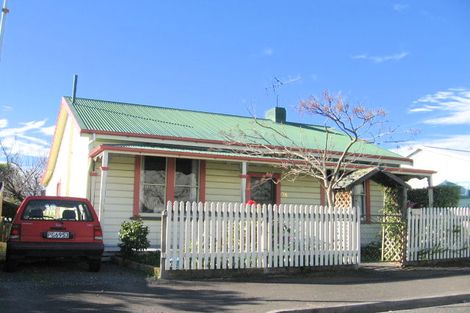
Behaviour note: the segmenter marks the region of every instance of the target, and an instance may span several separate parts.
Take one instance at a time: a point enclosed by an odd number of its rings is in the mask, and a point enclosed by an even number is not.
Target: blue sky
[[[258,117],[276,104],[276,93],[280,104],[288,109],[288,120],[316,123],[314,119],[299,116],[295,109],[299,101],[327,89],[334,93],[339,92],[353,103],[361,103],[368,107],[386,109],[393,124],[401,129],[419,129],[420,133],[407,144],[427,144],[458,148],[470,149],[470,1],[177,1],[9,0],[10,12],[7,16],[0,66],[0,140],[26,154],[47,153],[62,95],[71,95],[72,75],[79,74],[78,96],[84,97],[244,115],[253,110]],[[286,83],[274,93],[271,87],[275,77]]]

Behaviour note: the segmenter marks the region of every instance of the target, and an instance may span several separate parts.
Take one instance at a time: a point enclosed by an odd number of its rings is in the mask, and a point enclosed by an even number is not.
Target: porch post
[[[431,209],[434,205],[433,192],[433,187],[432,176],[428,176],[430,177],[427,177],[428,187],[428,197],[429,207],[431,207]]]
[[[247,177],[247,162],[243,160],[242,165],[241,184],[241,201],[242,203],[246,203],[247,202],[246,195]]]
[[[101,177],[99,194],[99,198],[98,215],[100,222],[104,211],[104,206],[106,194],[107,179],[108,169],[108,160],[109,156],[107,151],[104,151],[102,156],[101,169]]]
[[[403,192],[402,201],[402,210],[401,208],[402,217],[406,217],[407,209],[408,200],[407,193],[407,187],[403,187],[402,192]]]

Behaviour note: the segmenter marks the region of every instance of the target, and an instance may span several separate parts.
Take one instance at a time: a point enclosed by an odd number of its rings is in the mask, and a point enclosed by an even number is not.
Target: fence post
[[[160,273],[159,278],[163,278],[162,279],[166,278],[166,273],[167,243],[167,210],[162,211],[161,224],[161,244],[160,265]],[[168,207],[172,204],[168,203]]]
[[[361,241],[360,220],[360,216],[361,212],[359,207],[354,211],[356,211],[355,214],[356,231],[357,249],[358,253],[357,258],[357,262],[356,267],[360,267],[359,266],[361,262]]]
[[[406,233],[404,237],[403,247],[404,251],[403,252],[402,265],[406,265],[409,260],[410,260],[411,238],[411,215],[412,209],[407,207],[406,211],[407,217],[405,220],[406,226]]]

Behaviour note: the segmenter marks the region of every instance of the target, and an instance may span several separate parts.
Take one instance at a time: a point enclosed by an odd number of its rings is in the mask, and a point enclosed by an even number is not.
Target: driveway
[[[295,308],[313,308],[370,302],[377,302],[434,297],[443,297],[468,294],[470,289],[470,269],[388,270],[366,270],[347,272],[317,273],[306,275],[230,280],[182,281],[156,281],[140,273],[105,262],[100,273],[88,273],[86,264],[66,263],[54,263],[38,263],[22,265],[17,273],[0,273],[0,312],[9,312],[171,312],[191,311],[196,312],[265,312],[282,309]]]
[[[102,270],[97,273],[88,273],[86,263],[56,262],[51,263],[41,262],[20,265],[18,272],[12,273],[0,272],[0,312],[78,312],[82,311],[111,312],[177,312],[181,311],[210,312],[231,311],[245,308],[260,302],[260,300],[235,291],[225,290],[218,290],[216,284],[200,282],[171,282],[163,283],[147,277],[143,273],[125,268],[109,263],[103,263]]]

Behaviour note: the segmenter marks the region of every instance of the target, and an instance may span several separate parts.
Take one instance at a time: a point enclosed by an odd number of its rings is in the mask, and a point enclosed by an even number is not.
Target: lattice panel
[[[338,207],[351,207],[352,205],[352,198],[351,191],[339,191],[335,193],[335,206]]]
[[[391,218],[394,220],[387,219],[385,216],[383,224],[382,222],[382,261],[397,262],[403,262],[404,258],[405,240],[406,235],[405,232],[405,225],[402,220],[396,217]]]

